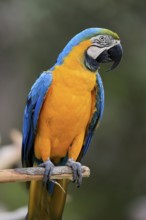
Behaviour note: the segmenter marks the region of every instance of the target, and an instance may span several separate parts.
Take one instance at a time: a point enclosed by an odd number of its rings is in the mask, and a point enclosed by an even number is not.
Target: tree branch
[[[28,168],[24,168],[8,169],[0,170],[0,183],[17,182],[23,182],[35,180],[40,180],[43,178],[44,170],[45,170],[44,168],[36,167],[32,167]],[[51,177],[51,180],[66,179],[72,180],[72,171],[70,167],[66,166],[56,166],[53,171],[53,173]],[[82,173],[83,177],[89,177],[90,175],[90,170],[88,167],[84,166],[82,166]]]

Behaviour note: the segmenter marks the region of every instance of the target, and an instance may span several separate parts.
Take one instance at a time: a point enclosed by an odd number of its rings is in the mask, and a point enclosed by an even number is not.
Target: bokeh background
[[[144,201],[146,194],[146,87],[146,72],[145,68],[146,60],[146,1],[142,0],[138,1],[134,0],[89,0],[30,0],[0,0],[0,130],[2,142],[1,145],[9,143],[9,132],[13,127],[21,130],[22,124],[23,111],[27,95],[31,86],[40,73],[53,65],[58,55],[70,38],[82,30],[89,27],[104,27],[112,30],[116,32],[120,35],[124,51],[124,55],[121,64],[113,72],[101,72],[105,90],[105,109],[103,119],[101,124],[93,139],[91,146],[83,162],[91,168],[91,177],[83,181],[82,187],[78,189],[71,183],[69,188],[70,200],[67,204],[64,213],[64,220],[94,220],[98,219],[103,220],[134,220],[141,220],[140,217],[134,219],[133,213],[140,201]],[[0,184],[0,204],[4,206],[10,211],[27,204],[28,196],[25,187],[20,184]]]

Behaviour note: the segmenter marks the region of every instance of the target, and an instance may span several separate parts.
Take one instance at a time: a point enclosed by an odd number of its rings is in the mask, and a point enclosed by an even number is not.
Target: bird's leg
[[[80,187],[82,182],[82,176],[81,163],[77,162],[70,158],[70,160],[69,158],[66,165],[70,167],[71,167],[73,174],[73,183],[74,181],[77,185],[77,187]]]
[[[76,161],[80,153],[83,143],[85,132],[84,130],[83,132],[82,132],[77,136],[75,138],[72,144],[69,149],[68,154],[69,159],[68,160],[66,165],[70,167],[71,167],[71,168],[73,172],[73,182],[76,182],[77,183],[77,187],[80,187],[82,182],[82,178],[81,163],[77,162]]]
[[[46,185],[52,174],[54,167],[54,165],[51,161],[49,157],[47,160],[39,165],[39,167],[44,167],[45,169],[43,180],[44,184]]]
[[[50,139],[47,137],[41,134],[42,135],[38,134],[37,133],[35,140],[35,154],[36,158],[42,158],[43,161],[44,162],[39,165],[40,167],[44,167],[45,169],[43,180],[44,184],[46,185],[52,174],[53,168],[54,168],[54,164],[51,162],[50,158],[51,146]]]

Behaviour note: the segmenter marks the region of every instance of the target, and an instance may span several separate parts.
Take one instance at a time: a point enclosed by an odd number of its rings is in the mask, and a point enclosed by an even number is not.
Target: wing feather
[[[85,134],[84,144],[82,148],[81,152],[78,158],[78,161],[80,161],[86,153],[88,149],[92,139],[95,129],[99,124],[102,118],[104,107],[104,90],[102,80],[99,73],[96,76],[96,83],[97,89],[96,87],[95,102],[95,111],[93,111],[93,115],[92,115],[90,123],[87,129],[86,136]]]
[[[47,71],[45,73],[44,71],[36,81],[32,87],[28,96],[26,106],[24,112],[23,127],[23,131],[22,150],[22,162],[23,166],[32,166],[33,162],[32,159],[33,161],[34,150],[33,148],[34,142],[37,126],[37,124],[39,116],[46,94],[52,83],[52,73]]]

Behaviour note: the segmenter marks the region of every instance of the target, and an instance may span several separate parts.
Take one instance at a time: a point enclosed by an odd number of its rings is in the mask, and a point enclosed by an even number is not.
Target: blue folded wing
[[[33,164],[34,147],[33,149],[34,142],[37,126],[37,124],[39,116],[46,94],[52,83],[52,73],[48,71],[45,72],[44,71],[36,81],[32,87],[28,96],[26,106],[24,112],[23,127],[23,131],[22,150],[22,162],[23,166],[32,166]]]
[[[96,127],[98,126],[100,121],[101,121],[103,113],[104,107],[104,90],[102,80],[99,74],[97,74],[96,77],[96,85],[97,83],[96,95],[95,112],[94,112],[90,123],[87,130],[85,137],[83,146],[80,154],[78,158],[79,162],[81,160],[86,153],[88,149],[92,138]]]

